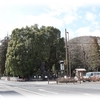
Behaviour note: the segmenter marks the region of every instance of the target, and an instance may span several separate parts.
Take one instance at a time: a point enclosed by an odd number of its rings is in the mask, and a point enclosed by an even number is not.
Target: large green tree
[[[11,39],[9,43],[9,46],[7,52],[6,67],[6,73],[9,74],[13,75],[13,76],[17,75],[18,77],[18,75],[27,77],[28,76],[32,73],[33,59],[35,45],[33,45],[35,40],[35,34],[34,29],[35,31],[34,27],[27,27],[25,28],[17,29],[17,28],[13,30],[12,34],[11,35]]]
[[[1,77],[4,73],[5,67],[6,55],[8,46],[9,38],[7,35],[6,37],[3,37],[5,38],[0,41],[1,42],[0,49],[0,71]]]
[[[64,39],[62,38],[60,38],[60,33],[59,29],[49,26],[48,27],[42,26],[39,29],[37,24],[33,25],[35,26],[28,27],[28,26],[24,28],[19,29],[17,28],[12,31],[11,38],[7,52],[6,67],[6,73],[15,76],[21,75],[20,76],[28,77],[34,73],[38,73],[43,72],[40,74],[44,74],[44,72],[48,71],[49,69],[49,72],[54,64],[57,65],[57,64],[60,59],[64,59]]]

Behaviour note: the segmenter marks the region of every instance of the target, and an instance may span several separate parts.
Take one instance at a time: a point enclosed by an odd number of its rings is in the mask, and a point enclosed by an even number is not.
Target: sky
[[[65,28],[69,33],[69,37],[70,39],[81,36],[100,36],[100,0],[0,0],[0,39],[3,39],[5,36],[10,35],[11,35],[13,29],[14,30],[16,28],[21,28],[26,26],[30,26],[36,24],[40,25],[39,26],[40,28],[43,24],[43,26],[52,26],[59,29],[61,32],[61,37],[65,37]]]

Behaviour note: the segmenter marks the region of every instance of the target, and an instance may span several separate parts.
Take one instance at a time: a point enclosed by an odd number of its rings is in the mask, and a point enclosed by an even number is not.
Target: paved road
[[[42,82],[20,82],[8,81],[4,81],[0,80],[0,99],[1,100],[1,98],[4,99],[9,97],[10,98],[21,97],[19,98],[23,97],[21,98],[25,97],[23,98],[29,98],[33,100],[33,97],[41,97],[39,98],[45,97],[52,98],[50,97],[54,98],[54,97],[59,99],[63,97],[67,97],[66,96],[70,98],[79,98],[80,100],[80,97],[93,98],[95,97],[98,98],[100,97],[99,94],[100,96],[100,82],[91,82],[81,83],[83,84],[78,83],[72,84],[74,83],[67,83],[69,84],[62,83],[56,84],[56,82],[49,82],[49,84],[45,81],[46,82],[40,81]]]

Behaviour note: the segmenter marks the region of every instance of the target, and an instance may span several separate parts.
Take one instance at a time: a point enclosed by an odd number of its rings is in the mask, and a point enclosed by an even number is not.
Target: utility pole
[[[84,68],[86,68],[86,63],[85,56],[85,52],[83,43],[82,43],[83,55],[83,56]]]
[[[68,44],[69,36],[69,32],[67,32],[66,28],[65,30],[65,39],[66,51],[66,65],[67,77],[69,77],[69,51]]]

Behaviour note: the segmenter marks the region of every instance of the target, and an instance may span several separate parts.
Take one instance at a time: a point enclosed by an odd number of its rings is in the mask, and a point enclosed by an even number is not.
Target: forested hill
[[[77,37],[70,40],[68,41],[75,42],[78,44],[80,43],[84,44],[88,43],[92,43],[93,39],[96,38],[97,40],[97,42],[100,46],[100,37],[90,36],[79,36],[81,37]]]
[[[100,70],[100,37],[88,36],[80,36],[82,37],[77,37],[70,40],[68,42],[69,51],[70,65],[72,69],[72,70],[76,68],[82,67],[87,69],[87,71],[95,71]]]

